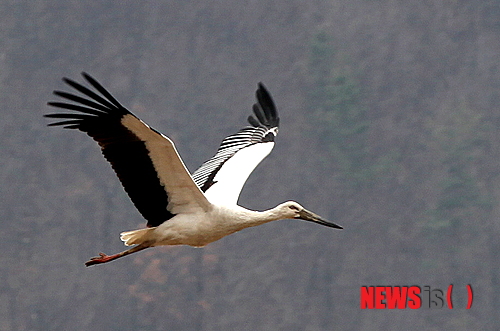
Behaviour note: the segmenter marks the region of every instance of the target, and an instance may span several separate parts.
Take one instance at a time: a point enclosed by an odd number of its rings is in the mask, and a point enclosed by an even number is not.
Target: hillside
[[[9,1],[0,3],[0,91],[1,109],[0,207],[2,254],[0,261],[0,330],[369,330],[498,329],[500,241],[500,130],[500,3],[496,1],[449,1],[347,0],[210,2],[206,1]],[[282,123],[274,152],[254,171],[243,191],[239,204],[260,211],[291,199],[346,228],[342,232],[304,222],[285,220],[245,230],[203,248],[169,247],[145,251],[106,265],[86,269],[82,263],[100,251],[112,254],[123,249],[118,233],[145,225],[94,142],[82,133],[46,127],[47,101],[56,100],[51,91],[64,88],[61,76],[81,81],[81,71],[90,72],[136,115],[174,140],[190,171],[213,155],[222,138],[239,130],[250,113],[258,81],[266,83],[279,109]],[[360,310],[360,286],[416,285],[444,289],[453,284],[455,309]],[[475,295],[473,308],[465,311],[467,283],[472,285]]]

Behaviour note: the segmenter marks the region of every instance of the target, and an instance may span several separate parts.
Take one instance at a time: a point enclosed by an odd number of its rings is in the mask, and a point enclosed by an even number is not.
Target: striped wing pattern
[[[244,128],[238,132],[225,138],[222,142],[217,152],[213,157],[202,164],[193,174],[193,179],[200,189],[205,192],[217,182],[213,180],[217,174],[227,161],[245,148],[259,143],[274,142],[274,139],[278,132],[279,118],[273,101],[269,93],[262,83],[260,83],[256,93],[257,103],[253,105],[253,110],[255,117],[249,116],[248,121],[251,125]]]
[[[165,184],[165,178],[159,178],[158,169],[163,167],[161,160],[153,161],[154,156],[150,154],[152,146],[147,147],[148,139],[159,140],[171,149],[169,158],[178,157],[177,174],[191,183],[190,174],[184,174],[185,167],[179,157],[172,142],[166,137],[144,123],[118,102],[107,90],[88,74],[82,72],[83,78],[99,93],[65,77],[64,82],[83,95],[81,96],[61,91],[54,91],[54,94],[71,102],[49,102],[47,105],[73,111],[72,113],[56,113],[44,116],[61,120],[48,126],[62,126],[68,129],[77,129],[86,133],[98,143],[104,156],[109,162],[135,206],[147,221],[149,227],[157,226],[175,216],[169,205],[174,196],[168,193]],[[227,162],[245,148],[263,143],[270,143],[269,153],[274,143],[274,139],[278,132],[279,118],[273,101],[269,93],[261,82],[256,92],[257,101],[253,106],[254,116],[247,117],[250,125],[223,140],[216,154],[202,165],[191,177],[201,191],[205,192],[216,183],[217,174]],[[265,152],[251,160],[252,165],[241,173],[240,181],[244,182],[253,169],[269,152]],[[242,183],[234,187],[226,180],[222,188],[231,188],[238,196]],[[203,205],[207,202],[204,197],[199,197],[197,192],[193,192],[195,199]],[[165,169],[165,175],[168,176],[169,170]]]

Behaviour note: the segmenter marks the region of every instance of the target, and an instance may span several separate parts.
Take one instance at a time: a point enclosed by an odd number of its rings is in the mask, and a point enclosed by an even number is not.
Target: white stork
[[[305,209],[298,202],[288,201],[266,211],[252,211],[237,205],[239,194],[250,173],[272,150],[278,130],[279,119],[273,100],[263,84],[259,82],[256,94],[257,102],[252,106],[255,117],[248,116],[249,125],[223,140],[216,154],[206,162],[191,176],[180,158],[172,141],[146,124],[119,103],[107,90],[88,74],[82,73],[83,77],[95,90],[90,89],[66,77],[63,81],[86,97],[60,91],[53,91],[56,95],[72,102],[49,102],[48,105],[74,111],[74,113],[53,113],[44,116],[64,120],[48,125],[53,126],[60,125],[68,129],[78,129],[86,133],[99,144],[105,157],[110,163],[133,203],[147,221],[146,228],[121,233],[121,239],[125,245],[134,247],[113,255],[100,254],[86,262],[86,266],[105,263],[150,247],[165,245],[186,245],[201,247],[245,228],[281,219],[302,219],[338,229],[343,228]]]

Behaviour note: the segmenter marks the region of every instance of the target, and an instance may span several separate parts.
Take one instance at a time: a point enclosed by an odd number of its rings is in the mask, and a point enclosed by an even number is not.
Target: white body
[[[148,228],[125,232],[120,235],[126,246],[137,245],[125,251],[110,256],[103,254],[87,262],[86,266],[107,262],[152,246],[171,245],[186,245],[201,247],[245,228],[280,219],[292,218],[303,219],[336,228],[342,228],[306,210],[295,202],[286,202],[272,209],[262,212],[248,210],[237,205],[239,194],[246,180],[253,170],[273,149],[275,137],[278,131],[279,118],[272,98],[263,85],[259,84],[256,94],[257,102],[253,106],[255,118],[251,116],[247,119],[251,125],[224,139],[216,155],[201,166],[195,175],[198,185],[186,168],[173,143],[170,139],[147,125],[124,107],[92,77],[83,73],[84,78],[95,88],[95,92],[69,79],[63,80],[89,99],[57,90],[55,94],[72,102],[50,102],[49,105],[78,112],[45,115],[49,117],[62,119],[62,121],[50,124],[83,131],[98,142],[106,159],[110,162],[135,205],[148,221]]]
[[[168,221],[163,223],[158,227],[136,230],[122,233],[121,238],[127,246],[145,243],[149,243],[153,246],[172,245],[188,245],[196,247],[201,247],[245,228],[260,225],[281,218],[278,211],[283,209],[281,205],[274,209],[264,212],[252,211],[236,205],[230,207],[218,205],[212,205],[212,208],[207,212],[200,212],[187,214],[185,213],[177,215]]]

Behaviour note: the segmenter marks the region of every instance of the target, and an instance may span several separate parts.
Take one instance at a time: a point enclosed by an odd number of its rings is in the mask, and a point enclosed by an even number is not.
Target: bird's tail
[[[143,243],[144,242],[148,241],[150,233],[157,227],[153,227],[151,228],[146,228],[130,231],[123,232],[120,234],[120,238],[124,243],[126,246],[130,246]]]

